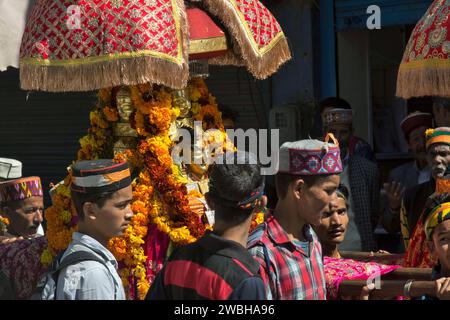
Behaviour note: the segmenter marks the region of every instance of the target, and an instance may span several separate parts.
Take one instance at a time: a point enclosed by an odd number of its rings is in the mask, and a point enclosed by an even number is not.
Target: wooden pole
[[[403,259],[405,254],[399,254],[379,253],[375,253],[371,254],[370,252],[366,252],[340,251],[341,258],[351,259],[366,262],[370,261],[379,263],[388,264],[394,264]]]
[[[404,296],[404,288],[407,280],[381,280],[379,283],[379,288],[372,291],[370,295],[370,299],[383,299],[394,298],[400,296]],[[361,293],[362,288],[367,285],[367,281],[363,280],[345,280],[341,282],[339,289],[339,295],[346,297],[359,297]],[[411,284],[410,291],[410,297],[419,297],[423,295],[434,297],[436,293],[435,281],[415,281]]]
[[[384,280],[407,280],[411,279],[424,281],[428,281],[431,279],[432,273],[432,269],[430,268],[399,268],[387,274],[382,276],[383,281]]]

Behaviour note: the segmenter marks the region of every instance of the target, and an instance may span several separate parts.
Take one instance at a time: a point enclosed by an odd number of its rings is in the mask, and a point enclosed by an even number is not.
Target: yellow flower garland
[[[119,272],[125,287],[129,285],[129,278],[134,277],[137,281],[138,300],[144,298],[150,286],[146,268],[146,258],[143,246],[149,225],[153,223],[176,244],[192,243],[207,229],[213,229],[208,225],[199,225],[188,206],[186,184],[187,180],[180,175],[178,168],[173,162],[170,153],[173,143],[169,137],[170,124],[180,115],[180,110],[172,105],[172,95],[169,89],[159,86],[143,85],[131,86],[131,97],[136,110],[130,119],[140,138],[136,150],[128,150],[115,156],[115,161],[128,161],[132,168],[140,171],[138,178],[133,183],[133,201],[131,205],[134,215],[123,237],[112,239],[109,244],[110,250],[123,265]],[[77,230],[77,216],[70,199],[70,175],[56,187],[52,197],[53,205],[46,210],[48,247],[41,256],[41,263],[48,265],[59,251],[66,249],[71,240],[72,233]],[[105,153],[105,147],[109,146],[108,140],[112,135],[110,131],[115,121],[119,119],[117,109],[111,105],[112,89],[102,89],[98,94],[99,101],[95,110],[90,113],[91,127],[86,135],[80,139],[80,149],[78,153],[78,160],[101,158]],[[193,119],[204,122],[204,130],[214,128],[220,130],[219,134],[214,134],[207,143],[223,143],[224,150],[235,150],[233,144],[229,141],[222,124],[221,115],[214,98],[209,92],[203,79],[192,79],[190,94],[192,105],[191,112]],[[252,227],[262,222],[264,214],[260,213],[254,220]],[[165,194],[156,187],[164,183]],[[191,230],[198,236],[192,235]]]
[[[2,235],[2,234],[7,232],[7,227],[9,224],[9,220],[7,218],[1,217],[0,218],[0,235]]]

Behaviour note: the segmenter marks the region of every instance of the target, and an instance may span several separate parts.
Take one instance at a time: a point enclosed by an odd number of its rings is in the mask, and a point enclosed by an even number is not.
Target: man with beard
[[[428,198],[435,192],[436,184],[436,179],[443,177],[450,162],[450,127],[441,127],[434,129],[430,129],[426,131],[426,140],[427,160],[431,170],[431,179],[427,182],[415,186],[406,190],[401,207],[396,210],[391,210],[392,219],[392,225],[398,224],[397,230],[401,228],[405,246],[407,253],[405,266],[410,267],[420,267],[427,266],[429,263],[421,258],[413,257],[413,249],[410,244],[410,239],[414,237],[414,234],[419,234],[417,228],[419,219],[426,205]],[[421,255],[422,258],[428,255]]]
[[[414,155],[414,160],[404,164],[392,170],[389,175],[389,182],[384,184],[384,189],[386,194],[384,214],[383,215],[383,224],[386,230],[391,233],[395,233],[399,232],[400,228],[399,222],[395,213],[399,210],[405,190],[429,181],[431,176],[430,168],[428,164],[425,143],[425,131],[433,126],[433,119],[431,114],[427,113],[416,112],[409,115],[401,122],[400,126],[408,143],[409,148]]]

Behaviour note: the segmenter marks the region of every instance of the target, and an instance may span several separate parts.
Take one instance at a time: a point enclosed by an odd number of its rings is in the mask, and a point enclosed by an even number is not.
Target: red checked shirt
[[[266,286],[268,300],[326,300],[326,288],[323,267],[321,246],[314,232],[310,226],[306,224],[304,232],[306,237],[310,242],[301,242],[297,240],[290,241],[288,235],[273,216],[270,216],[265,223],[258,226],[249,237],[248,244],[249,251],[260,264],[260,272]]]

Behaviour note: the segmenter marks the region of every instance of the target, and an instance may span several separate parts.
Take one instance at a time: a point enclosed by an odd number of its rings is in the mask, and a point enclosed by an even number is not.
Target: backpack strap
[[[105,265],[105,261],[94,254],[87,251],[77,251],[75,252],[70,254],[65,257],[59,264],[55,271],[59,271],[71,265],[73,265],[83,261],[96,261],[104,265]]]
[[[59,273],[63,269],[76,264],[83,261],[96,261],[106,266],[105,261],[94,254],[87,251],[77,251],[67,255],[62,261],[58,258],[58,264],[52,273],[55,280],[55,289],[54,298],[56,301],[56,295],[58,284]]]

